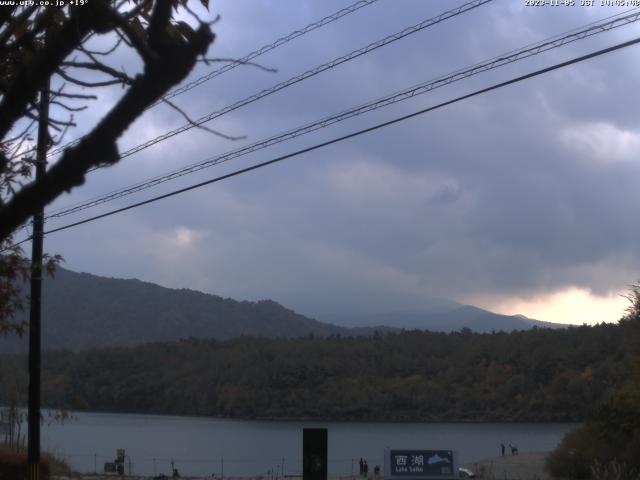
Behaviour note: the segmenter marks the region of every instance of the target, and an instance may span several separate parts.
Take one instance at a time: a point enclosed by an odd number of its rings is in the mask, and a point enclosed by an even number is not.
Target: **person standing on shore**
[[[363,476],[364,470],[364,464],[362,456],[359,461],[359,475],[362,476]]]
[[[501,445],[501,456],[505,457],[505,446],[502,442]]]
[[[365,479],[368,475],[368,465],[366,460],[364,460],[363,467],[363,472]]]

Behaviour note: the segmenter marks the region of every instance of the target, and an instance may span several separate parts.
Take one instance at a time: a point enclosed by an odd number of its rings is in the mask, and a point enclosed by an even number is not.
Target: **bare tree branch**
[[[105,22],[103,14],[105,9],[110,10],[107,0],[93,0],[81,8],[72,10],[69,19],[60,27],[51,33],[46,44],[37,54],[33,61],[28,64],[19,73],[0,101],[0,138],[4,137],[17,119],[21,117],[28,103],[34,99],[38,91],[59,66],[62,61],[81,43],[86,35],[93,30],[106,31],[110,22]]]
[[[29,149],[23,152],[20,151],[24,143],[30,139],[26,133],[20,140],[17,145],[13,149],[10,154],[11,155],[11,159],[15,159],[25,155],[31,152],[34,149]],[[31,126],[32,125],[36,122],[31,122]]]
[[[69,82],[80,86],[93,88],[98,87],[102,87],[114,85],[123,83],[123,81],[119,79],[110,80],[106,81],[98,82],[88,82],[76,79],[65,73],[62,69],[58,69],[55,73],[63,78]]]
[[[78,62],[74,61],[64,62],[61,64],[65,67],[84,69],[99,71],[109,75],[115,78],[120,80],[120,83],[131,84],[134,80],[123,72],[118,71],[113,68],[106,65],[101,62],[94,60],[94,62]]]
[[[125,34],[122,32],[121,32],[119,28],[117,28],[113,31],[119,36],[119,40],[129,47],[135,48],[132,44],[127,38]]]
[[[59,106],[68,111],[73,112],[77,112],[82,111],[87,109],[88,107],[89,106],[85,105],[81,107],[72,107],[61,102],[56,100],[50,100],[50,104],[54,104]]]
[[[57,146],[61,143],[68,132],[68,131],[70,127],[65,127],[57,139],[53,138],[51,140],[51,146]]]
[[[64,121],[55,119],[51,117],[50,116],[48,120],[50,124],[50,126],[55,127],[56,125],[68,127],[73,126],[77,126],[73,121],[73,117],[71,117],[69,121]]]
[[[105,51],[97,51],[86,49],[85,47],[81,46],[79,48],[80,51],[89,55],[103,56],[107,56],[114,52],[120,45],[122,43],[122,39],[119,38],[115,43],[114,46],[109,49]]]
[[[59,160],[50,168],[40,180],[31,182],[14,195],[0,211],[0,239],[4,239],[29,218],[41,205],[49,203],[62,193],[84,183],[87,171],[93,167],[113,164],[119,160],[116,141],[122,134],[149,106],[155,102],[172,87],[184,79],[196,63],[197,58],[205,54],[214,37],[208,25],[202,24],[186,40],[172,36],[168,30],[172,6],[170,0],[158,0],[153,11],[149,28],[149,47],[153,55],[146,55],[144,72],[136,76],[128,90],[100,122],[76,145],[66,149]],[[111,25],[116,24],[112,9],[108,5],[100,10],[102,22],[106,17]],[[75,32],[71,38],[58,36],[57,45],[66,48],[73,39],[79,44],[80,39]],[[5,125],[10,123],[1,114],[5,111],[11,114],[6,104],[0,102],[0,136]],[[37,72],[48,71],[50,75],[57,67],[47,68],[42,64]],[[64,60],[65,54],[61,59],[58,55],[58,65]],[[30,91],[25,89],[19,92],[25,95]],[[96,0],[91,5],[99,4],[101,0]],[[73,12],[88,11],[79,8]],[[102,23],[98,28],[107,28]]]
[[[4,144],[10,144],[19,139],[27,134],[30,129],[34,126],[36,120],[32,120],[25,129],[24,129],[18,134],[11,138],[7,139],[2,142]]]
[[[36,147],[35,146],[31,148],[22,152],[18,152],[9,157],[8,160],[14,160],[20,157],[24,156],[28,154],[36,151]]]
[[[81,99],[96,100],[97,96],[95,95],[79,94],[72,94],[64,92],[59,92],[54,93],[56,97],[60,97],[74,99]]]
[[[129,23],[124,20],[117,12],[111,12],[112,19],[118,27],[116,30],[121,39],[137,50],[138,54],[141,56],[145,63],[152,62],[155,56],[154,52],[150,49],[144,41],[132,27]],[[118,29],[122,30],[124,37],[120,32]]]
[[[228,140],[232,140],[234,141],[239,140],[246,139],[246,136],[230,136],[217,131],[210,128],[204,125],[197,123],[189,117],[187,113],[185,112],[171,101],[163,97],[164,98],[160,99],[178,112],[185,118],[187,122],[196,128],[198,128]]]

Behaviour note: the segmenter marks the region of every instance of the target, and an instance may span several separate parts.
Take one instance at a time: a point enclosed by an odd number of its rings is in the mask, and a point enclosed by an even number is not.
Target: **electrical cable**
[[[582,56],[547,67],[475,91],[418,111],[389,120],[364,129],[359,130],[303,149],[220,176],[127,206],[43,232],[46,235],[55,233],[145,205],[227,179],[264,167],[358,136],[401,122],[467,99],[556,70],[565,67],[640,43],[640,37],[608,47]]]
[[[401,39],[490,2],[494,0],[473,0],[414,25],[394,34],[390,35],[340,57],[334,59],[270,87],[262,90],[223,108],[203,116],[196,120],[137,145],[119,154],[119,160],[128,157],[176,135],[183,133],[224,115],[312,77]],[[92,167],[89,172],[97,170],[103,167]]]
[[[134,154],[162,141],[201,125],[243,106],[258,100],[299,82],[358,57],[417,32],[490,2],[494,0],[472,0],[453,9],[444,12],[382,39],[372,43],[360,49],[353,51],[346,55],[335,59],[271,87],[226,107],[180,127],[134,147],[120,154],[118,160]],[[88,170],[88,174],[103,167],[97,166]],[[70,143],[58,148],[56,152],[68,147]]]
[[[197,127],[254,102],[307,79],[387,45],[413,34],[490,2],[494,0],[473,0],[433,17],[369,44],[340,57],[334,59],[270,87],[262,90],[219,110],[210,113],[199,118],[192,123],[188,123],[120,153],[119,158],[122,159],[137,153],[169,138]],[[101,167],[95,167],[91,170],[95,170]]]
[[[165,174],[157,176],[94,198],[52,211],[45,219],[63,217],[158,185],[191,173],[213,166],[320,129],[347,119],[402,101],[406,100],[468,77],[512,63],[585,38],[600,33],[640,20],[640,9],[636,12],[605,22],[589,24],[588,28],[574,29],[570,35],[555,36],[493,58],[415,86],[333,115],[220,155],[214,156],[199,162]]]
[[[163,99],[170,99],[192,89],[201,84],[227,72],[239,66],[250,62],[256,58],[289,42],[312,31],[331,23],[362,8],[371,5],[379,0],[359,0],[353,4],[338,11],[276,40],[257,49],[242,57],[190,82],[171,91],[164,95]],[[54,155],[69,147],[78,144],[82,138],[81,137],[49,151],[48,156]],[[154,107],[163,102],[161,99],[147,108],[149,109]]]
[[[293,32],[286,36],[281,38],[254,51],[237,60],[181,86],[166,94],[164,98],[169,99],[181,94],[238,66],[249,62],[261,55],[270,51],[294,39],[323,26],[333,22],[346,15],[352,13],[361,8],[370,5],[379,0],[361,0],[337,12],[318,21],[308,25],[302,29]],[[152,107],[161,103],[161,101],[157,101]]]

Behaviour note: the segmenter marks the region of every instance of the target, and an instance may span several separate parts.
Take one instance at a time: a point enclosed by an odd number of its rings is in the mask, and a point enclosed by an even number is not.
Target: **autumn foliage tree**
[[[0,251],[0,333],[21,331],[25,325],[11,323],[11,316],[21,307],[19,281],[28,277],[30,271],[19,247],[13,246],[15,232],[39,210],[64,193],[83,184],[90,169],[112,165],[119,160],[117,140],[147,108],[160,100],[166,92],[181,82],[204,56],[214,39],[210,24],[201,20],[185,0],[91,0],[66,3],[62,6],[13,5],[0,7]],[[37,182],[32,176],[35,156],[32,137],[38,123],[41,92],[48,84],[52,85],[46,93],[56,113],[47,118],[49,147],[62,143],[67,130],[74,126],[73,114],[97,98],[98,89],[112,85],[122,85],[122,95],[103,117],[79,141],[68,146]],[[130,49],[139,58],[141,69],[132,74],[109,63],[117,49]],[[91,50],[87,44],[100,36],[112,44],[104,50]],[[209,0],[200,0],[204,7]]]
[[[578,429],[567,434],[558,448],[547,458],[547,468],[555,477],[605,480],[623,478],[631,480],[640,478],[640,283],[632,286],[627,297],[630,303],[625,316],[620,320],[621,326],[626,330],[630,353],[627,367],[631,373],[624,384],[610,392],[607,399],[593,408],[584,425]]]

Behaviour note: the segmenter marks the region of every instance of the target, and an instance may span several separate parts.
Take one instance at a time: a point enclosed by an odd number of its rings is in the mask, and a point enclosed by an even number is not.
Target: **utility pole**
[[[34,215],[33,223],[30,295],[29,360],[28,420],[28,480],[39,480],[40,450],[40,392],[41,382],[40,378],[41,364],[41,303],[44,208],[42,208]],[[36,161],[36,181],[40,180],[46,172],[47,152],[49,141],[48,129],[49,107],[49,95],[50,83],[48,79],[40,93],[39,116]]]

